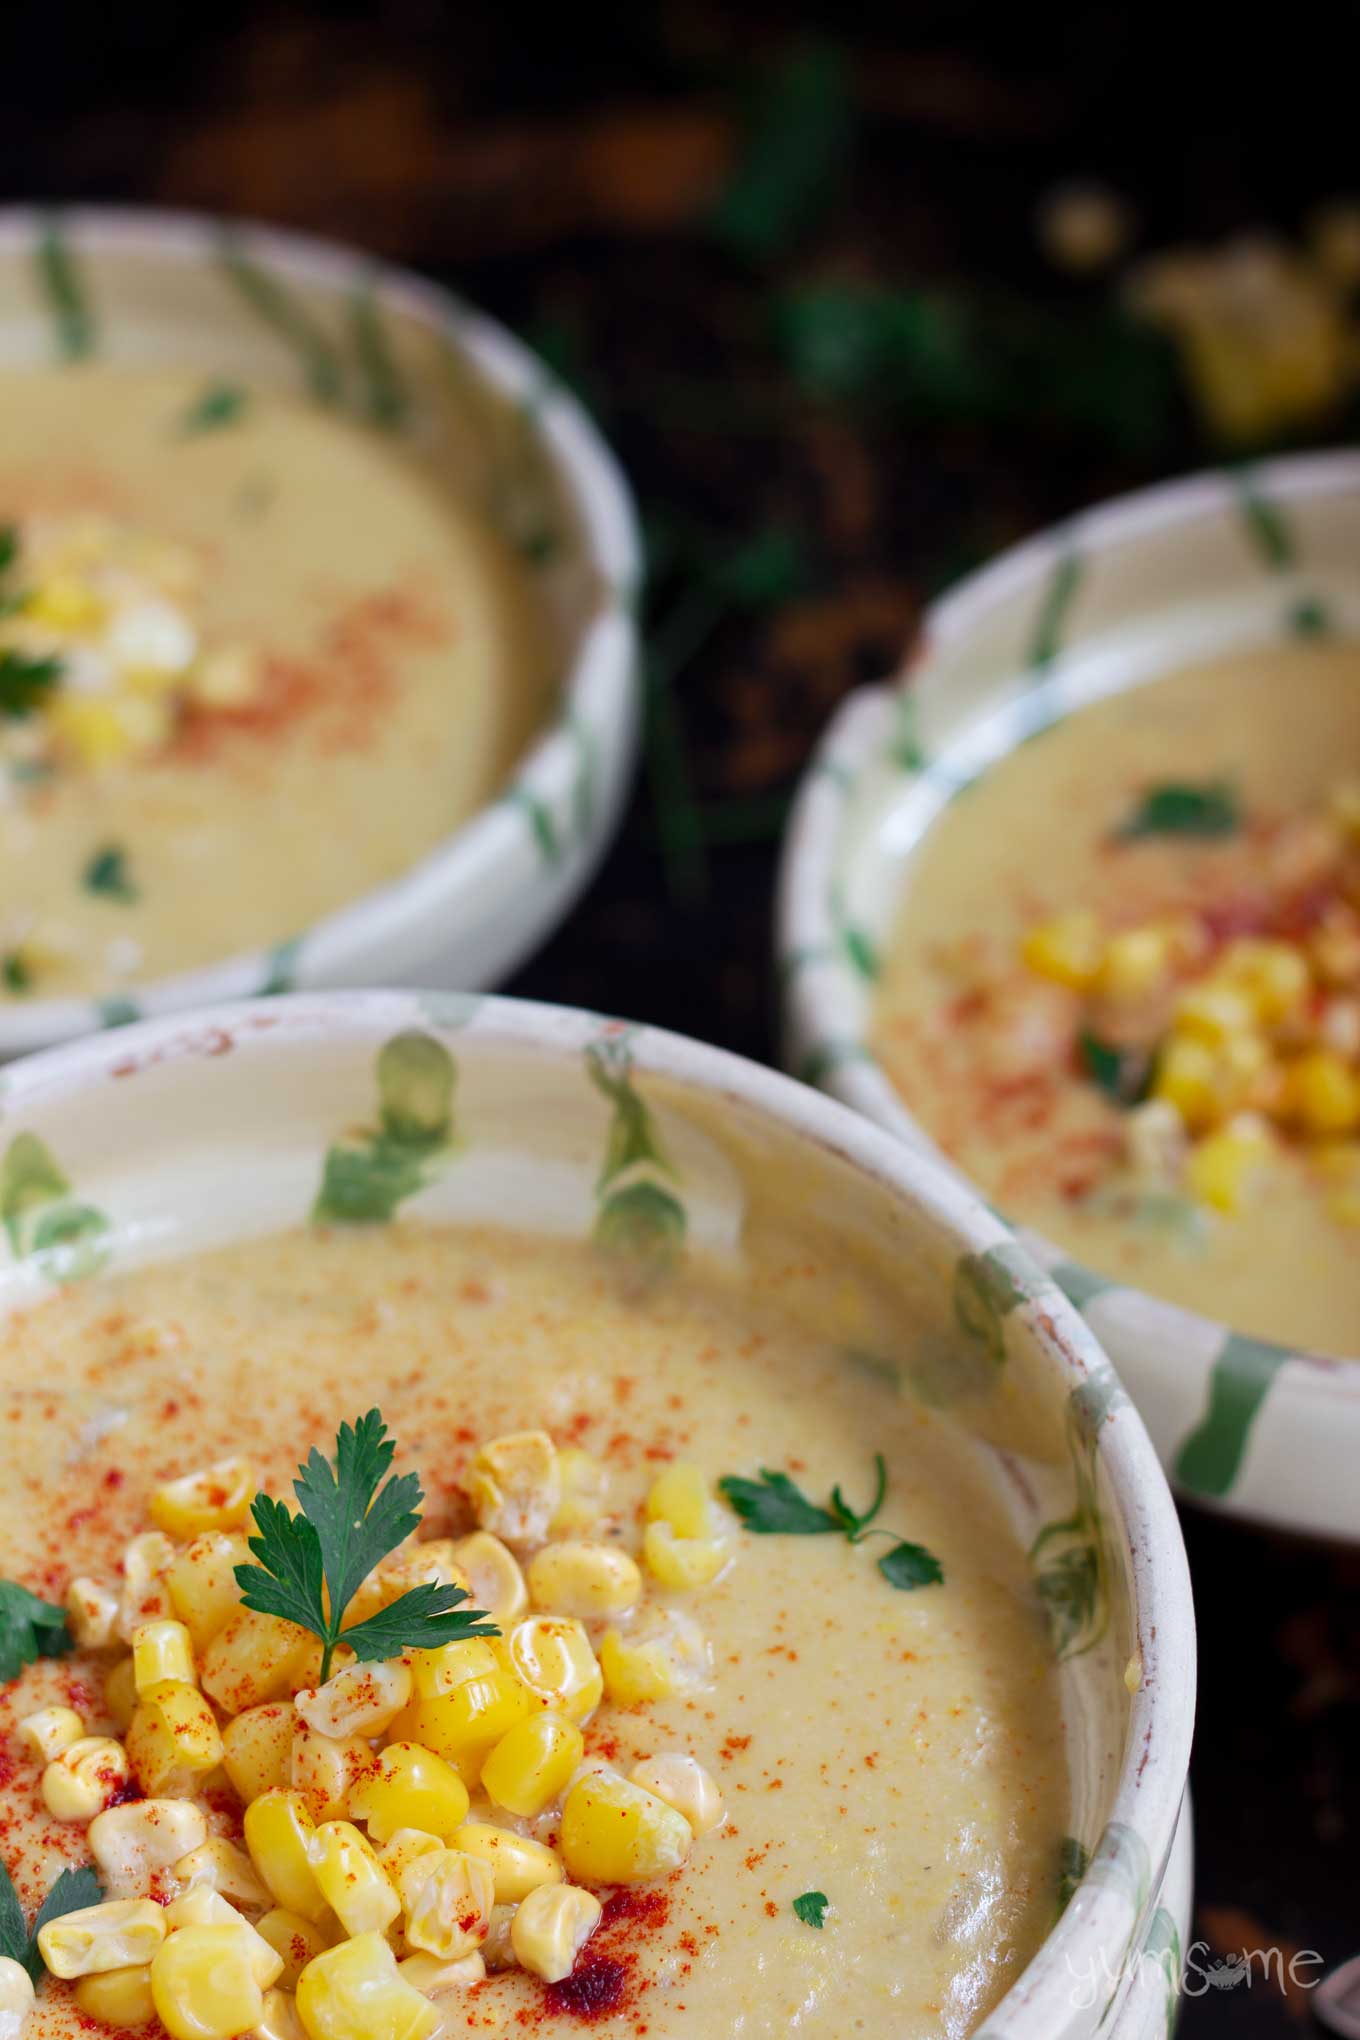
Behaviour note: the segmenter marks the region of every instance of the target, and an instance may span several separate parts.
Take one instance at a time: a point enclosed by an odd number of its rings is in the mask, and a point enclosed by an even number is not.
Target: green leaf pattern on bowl
[[[97,1271],[107,1259],[109,1220],[102,1211],[73,1197],[71,1183],[45,1143],[32,1132],[21,1132],[10,1142],[0,1166],[0,1214],[15,1259],[37,1259],[50,1278],[61,1283],[80,1279]]]
[[[390,1220],[404,1201],[436,1179],[452,1154],[454,1092],[457,1074],[455,1061],[443,1044],[421,1030],[408,1030],[388,1040],[377,1057],[378,1124],[341,1137],[327,1152],[312,1218],[317,1223],[370,1223]]]

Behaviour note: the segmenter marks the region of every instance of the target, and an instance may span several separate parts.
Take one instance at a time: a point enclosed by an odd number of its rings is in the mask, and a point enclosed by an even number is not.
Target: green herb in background
[[[20,950],[6,952],[0,962],[0,976],[6,988],[14,992],[24,992],[31,988],[33,980],[32,973]]]
[[[40,1658],[66,1655],[74,1646],[68,1629],[66,1610],[40,1598],[16,1582],[0,1579],[0,1682],[14,1680],[25,1666]]]
[[[181,416],[178,429],[183,436],[192,436],[234,425],[242,418],[248,403],[248,392],[243,386],[225,382],[219,382],[209,385]]]
[[[1199,783],[1167,782],[1148,788],[1133,813],[1116,831],[1118,840],[1131,841],[1158,836],[1185,836],[1195,838],[1216,839],[1235,833],[1242,823],[1236,792],[1227,781]]]
[[[140,896],[139,889],[128,873],[125,851],[120,846],[108,845],[95,852],[85,867],[82,882],[87,890],[125,904],[135,903]]]
[[[55,656],[30,656],[11,646],[0,649],[0,715],[11,720],[21,720],[30,715],[56,684],[62,672],[62,662]]]
[[[23,1965],[35,1985],[42,1979],[44,1967],[37,1943],[38,1932],[51,1921],[100,1902],[104,1893],[95,1872],[87,1866],[63,1869],[50,1889],[29,1930],[22,1907],[6,1867],[0,1862],[0,1954]]]
[[[837,191],[852,149],[856,124],[848,60],[842,50],[822,40],[793,49],[757,82],[740,157],[710,222],[717,238],[745,256],[765,258],[784,252],[820,216]]]
[[[1089,1029],[1084,1029],[1078,1036],[1077,1047],[1082,1069],[1092,1082],[1117,1104],[1128,1107],[1139,1103],[1146,1097],[1152,1073],[1152,1057],[1146,1050],[1121,1048],[1105,1041]]]
[[[875,1455],[876,1486],[868,1508],[862,1513],[851,1508],[837,1484],[826,1507],[811,1502],[785,1473],[762,1468],[758,1480],[729,1475],[719,1480],[718,1488],[748,1531],[763,1535],[843,1535],[853,1546],[869,1536],[891,1536],[894,1548],[877,1561],[879,1571],[890,1585],[904,1591],[944,1582],[941,1563],[925,1547],[909,1542],[886,1530],[873,1528],[887,1494],[887,1468],[883,1455]]]

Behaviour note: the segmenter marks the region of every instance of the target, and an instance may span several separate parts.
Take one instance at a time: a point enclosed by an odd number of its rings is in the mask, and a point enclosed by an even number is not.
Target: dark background
[[[144,3],[96,9],[51,2],[5,10],[0,182],[7,196],[148,202],[254,215],[351,240],[439,275],[529,336],[593,407],[631,475],[647,520],[650,562],[647,764],[621,840],[585,903],[510,990],[662,1022],[772,1061],[776,1055],[769,927],[775,851],[792,781],[840,694],[897,666],[923,600],[999,546],[1105,494],[1222,456],[1193,415],[1169,353],[1123,321],[1106,282],[1072,282],[1044,263],[1033,232],[1036,202],[1056,181],[1098,175],[1133,201],[1144,248],[1265,228],[1296,234],[1314,203],[1358,191],[1354,10],[910,5],[855,10],[687,6],[584,10],[399,1],[381,8]],[[1318,1950],[1330,1966],[1360,1949],[1360,1560],[1188,1517],[1200,1619],[1197,1932],[1215,1956],[1243,1947]],[[1261,1985],[1187,2000],[1180,2030],[1191,2040],[1272,2040],[1310,2028],[1308,1992]],[[1354,409],[1342,405],[1309,429],[1319,443],[1354,435]]]

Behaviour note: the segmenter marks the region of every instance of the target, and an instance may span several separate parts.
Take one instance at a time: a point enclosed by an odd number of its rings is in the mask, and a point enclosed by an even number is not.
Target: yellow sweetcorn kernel
[[[1127,930],[1110,936],[1093,987],[1098,996],[1116,1002],[1134,1001],[1162,988],[1170,978],[1173,965],[1172,943],[1167,929],[1152,925]]]
[[[72,571],[56,571],[43,579],[25,596],[23,613],[26,619],[60,632],[79,633],[94,629],[105,615],[105,605],[89,581]]]
[[[519,1964],[512,1945],[512,1924],[519,1908],[506,1905],[493,1906],[488,1934],[479,1951],[487,1972],[496,1973],[515,1968]]]
[[[297,2013],[294,1995],[288,1988],[276,1987],[265,1992],[261,2018],[251,2030],[252,2040],[305,2040],[305,2032]]]
[[[317,1884],[348,1935],[385,1930],[401,1911],[401,1900],[366,1837],[350,1822],[336,1819],[320,1825],[309,1846],[309,1856]]]
[[[405,1655],[411,1678],[412,1700],[418,1702],[445,1694],[472,1678],[485,1676],[497,1670],[499,1661],[489,1639],[470,1638],[454,1641],[431,1650],[413,1650]]]
[[[84,1725],[79,1714],[71,1707],[54,1705],[36,1711],[22,1718],[17,1725],[17,1734],[29,1753],[49,1762],[60,1756],[85,1735]]]
[[[165,1681],[195,1684],[195,1664],[191,1639],[187,1626],[176,1620],[161,1620],[142,1625],[133,1632],[132,1640],[134,1681],[139,1697],[145,1696],[148,1689]]]
[[[372,1581],[372,1604],[374,1608],[386,1606],[413,1588],[426,1584],[455,1586],[470,1594],[470,1581],[454,1559],[455,1546],[452,1539],[432,1539],[408,1548],[403,1556],[381,1567]]]
[[[330,1944],[318,1925],[299,1914],[280,1908],[273,1908],[264,1914],[257,1923],[257,1931],[275,1951],[283,1965],[279,1975],[279,1985],[283,1990],[292,1991],[303,1968]]]
[[[249,1911],[263,1911],[271,1907],[271,1898],[247,1855],[224,1837],[213,1836],[172,1863],[174,1878],[186,1890],[207,1886],[233,1905]]]
[[[167,1570],[166,1583],[176,1616],[188,1628],[195,1650],[201,1655],[240,1607],[240,1591],[235,1578],[235,1567],[252,1562],[248,1539],[243,1533],[208,1531],[196,1537],[174,1557]]]
[[[1233,1038],[1251,1033],[1256,1027],[1255,1007],[1244,992],[1230,985],[1207,980],[1188,987],[1177,999],[1173,1010],[1175,1027],[1178,1032],[1215,1046]]]
[[[1217,960],[1212,975],[1213,981],[1240,991],[1251,1004],[1258,1022],[1272,1026],[1292,1015],[1307,996],[1312,983],[1307,961],[1300,949],[1288,942],[1244,937],[1229,944]]]
[[[714,1535],[699,1537],[679,1537],[668,1522],[656,1521],[648,1524],[644,1535],[643,1554],[648,1570],[660,1585],[674,1591],[690,1592],[710,1584],[724,1568],[732,1554],[729,1540]]]
[[[264,1884],[280,1906],[319,1924],[331,1910],[317,1883],[310,1857],[310,1846],[315,1834],[315,1825],[300,1793],[274,1788],[248,1804],[244,1814],[244,1836],[249,1855]]]
[[[409,1739],[435,1752],[456,1768],[469,1787],[475,1783],[486,1755],[510,1728],[531,1710],[534,1700],[514,1673],[498,1665],[492,1672],[464,1681],[450,1691],[419,1702],[410,1711]]]
[[[515,1625],[502,1645],[516,1677],[539,1704],[560,1714],[580,1727],[599,1705],[604,1690],[601,1669],[582,1624],[571,1617],[532,1616]]]
[[[0,1957],[0,2040],[18,2040],[29,2012],[34,2005],[36,1993],[32,1979],[25,1966],[14,1957]]]
[[[140,1789],[147,1794],[181,1796],[191,1790],[195,1780],[221,1763],[224,1752],[222,1735],[210,1705],[197,1688],[184,1682],[164,1681],[148,1688],[139,1702],[126,1734],[127,1756]]]
[[[592,1772],[580,1778],[568,1794],[562,1813],[560,1847],[571,1881],[594,1885],[635,1883],[668,1873],[686,1860],[693,1843],[693,1832],[684,1818],[654,1794],[613,1772]]]
[[[579,1728],[564,1716],[548,1711],[529,1716],[507,1732],[485,1759],[481,1773],[481,1785],[494,1803],[520,1818],[533,1818],[562,1795],[584,1752],[584,1742]]]
[[[229,2040],[252,2029],[263,2015],[263,1993],[253,1971],[250,1951],[243,1932],[231,1923],[186,1926],[168,1936],[151,1961],[151,1987],[157,2015],[172,2040]]]
[[[542,1885],[523,1899],[510,1924],[510,1938],[515,1957],[523,1968],[548,1983],[560,1982],[571,1974],[579,1954],[602,1918],[602,1905],[593,1893],[572,1885]]]
[[[446,1838],[468,1818],[469,1792],[458,1772],[438,1754],[412,1742],[390,1743],[377,1759],[373,1771],[353,1790],[350,1807],[355,1817],[366,1822],[371,1839],[382,1844],[402,1828],[417,1829]]]
[[[532,1604],[540,1610],[589,1619],[622,1612],[634,1606],[642,1592],[641,1574],[634,1560],[617,1545],[577,1540],[548,1544],[535,1554],[528,1568],[527,1583]]]
[[[446,1994],[464,1989],[485,1979],[487,1968],[481,1951],[477,1950],[467,1956],[446,1961],[422,1951],[407,1957],[397,1964],[400,1977],[427,1997],[436,2000]]]
[[[506,1545],[488,1531],[478,1531],[456,1542],[452,1551],[457,1565],[468,1582],[473,1605],[486,1611],[494,1624],[503,1629],[521,1616],[528,1607],[528,1593],[521,1569]]]
[[[230,1784],[245,1805],[270,1789],[287,1787],[290,1783],[292,1746],[297,1717],[291,1702],[277,1701],[250,1708],[228,1720],[222,1729],[223,1761]]]
[[[564,1875],[560,1859],[550,1847],[489,1823],[469,1821],[452,1838],[451,1847],[486,1862],[494,1874],[494,1903],[516,1903],[540,1885],[561,1882]]]
[[[337,1673],[314,1691],[301,1690],[294,1696],[297,1712],[312,1730],[333,1740],[357,1736],[373,1738],[383,1734],[411,1697],[411,1672],[400,1659],[389,1662],[361,1662]]]
[[[1179,1033],[1172,1033],[1163,1044],[1157,1058],[1152,1085],[1153,1096],[1174,1106],[1186,1126],[1193,1131],[1200,1131],[1215,1123],[1223,1114],[1225,1106],[1221,1064],[1218,1052],[1203,1040]]]
[[[84,1575],[72,1580],[66,1599],[68,1626],[78,1648],[91,1651],[106,1650],[117,1642],[116,1628],[120,1596],[111,1588]]]
[[[690,1618],[676,1609],[664,1610],[624,1638],[616,1628],[606,1632],[601,1645],[600,1660],[606,1692],[615,1703],[627,1707],[695,1690],[707,1681],[710,1670],[709,1649],[700,1631]]]
[[[189,1927],[227,1925],[239,1930],[255,1982],[263,1990],[270,1988],[282,1973],[283,1959],[266,1939],[219,1893],[203,1884],[173,1899],[165,1909],[166,1926],[172,1932]]]
[[[678,1752],[665,1752],[635,1764],[629,1774],[630,1780],[663,1801],[684,1818],[696,1837],[708,1833],[723,1821],[725,1812],[720,1790],[709,1772],[690,1755]]]
[[[354,1792],[376,1771],[376,1758],[368,1742],[361,1736],[335,1738],[321,1734],[300,1720],[295,1726],[290,1756],[290,1784],[302,1795],[314,1821],[338,1820],[348,1813]]]
[[[123,1582],[116,1625],[117,1635],[130,1646],[136,1629],[144,1624],[172,1617],[174,1612],[169,1595],[166,1576],[176,1554],[172,1541],[158,1530],[141,1534],[130,1541],[123,1552]]]
[[[711,1535],[713,1527],[713,1503],[708,1483],[701,1469],[692,1462],[676,1461],[665,1469],[651,1486],[646,1499],[645,1510],[647,1522],[665,1522],[678,1538],[699,1538]]]
[[[1022,961],[1038,976],[1080,992],[1089,992],[1095,986],[1104,956],[1104,937],[1097,916],[1089,910],[1077,909],[1036,925],[1026,933],[1021,946]]]
[[[430,2040],[440,2023],[440,2015],[433,2003],[400,1976],[392,1949],[380,1934],[362,1934],[322,1953],[306,1966],[298,1980],[296,2008],[309,2040]]]
[[[444,1837],[418,1829],[406,1827],[398,1829],[380,1849],[378,1859],[388,1878],[399,1891],[406,1866],[418,1857],[442,1851],[447,1845]]]
[[[246,1522],[257,1487],[256,1471],[249,1461],[239,1457],[220,1460],[203,1469],[166,1484],[151,1494],[147,1509],[157,1527],[182,1542],[209,1532],[234,1530]]]
[[[487,1937],[494,1898],[494,1874],[488,1862],[459,1850],[446,1849],[417,1856],[406,1864],[401,1876],[400,1893],[406,1916],[405,1935],[412,1949],[427,1952],[443,1959],[456,1959],[473,1951]]]
[[[72,1994],[80,2012],[100,2025],[119,2030],[134,2030],[150,2023],[155,2014],[150,1982],[150,1964],[145,1963],[112,1971],[91,1973],[77,1980]]]
[[[115,764],[127,757],[134,746],[113,699],[58,692],[47,707],[47,720],[54,740],[67,755],[80,765],[93,769]]]
[[[1360,1126],[1360,1077],[1334,1050],[1318,1049],[1303,1055],[1288,1066],[1283,1095],[1283,1115],[1310,1137],[1336,1138],[1350,1133]]]
[[[38,1949],[48,1970],[64,1980],[149,1962],[165,1938],[166,1924],[161,1908],[149,1899],[107,1901],[68,1913],[48,1923],[38,1931]]]
[[[131,1896],[143,1893],[157,1873],[168,1869],[207,1839],[206,1819],[201,1809],[189,1800],[151,1798],[114,1807],[98,1815],[88,1829],[86,1840],[110,1896]]]
[[[109,1806],[129,1781],[130,1765],[122,1744],[110,1738],[87,1736],[79,1738],[47,1765],[42,1775],[41,1794],[48,1812],[59,1821],[87,1823]]]
[[[206,1649],[201,1668],[201,1686],[218,1707],[228,1714],[238,1714],[292,1689],[293,1673],[302,1663],[311,1640],[305,1630],[274,1616],[243,1608],[233,1615]]]
[[[549,1526],[551,1535],[562,1538],[586,1534],[592,1530],[606,1512],[608,1493],[608,1476],[606,1467],[590,1453],[579,1447],[567,1447],[559,1450],[558,1461],[561,1495],[557,1509]],[[515,1610],[510,1620],[523,1610]]]
[[[1254,1115],[1239,1114],[1216,1131],[1207,1135],[1192,1148],[1185,1165],[1185,1185],[1193,1198],[1228,1215],[1237,1214],[1253,1196],[1275,1149],[1268,1125]]]
[[[561,1499],[561,1478],[555,1445],[545,1431],[524,1431],[488,1441],[476,1453],[467,1480],[468,1495],[480,1526],[510,1543],[538,1543],[544,1539]]]

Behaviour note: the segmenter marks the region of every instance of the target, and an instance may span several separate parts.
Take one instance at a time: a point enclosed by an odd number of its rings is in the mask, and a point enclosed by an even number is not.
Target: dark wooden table
[[[1101,174],[1135,201],[1146,245],[1271,225],[1286,231],[1353,177],[1354,55],[1328,30],[1224,20],[1204,52],[1188,42],[1194,9],[860,7],[851,42],[837,11],[686,4],[554,15],[521,5],[180,6],[161,0],[117,10],[52,0],[9,17],[0,163],[8,196],[148,201],[253,214],[354,240],[443,277],[533,338],[593,406],[630,472],[647,517],[653,572],[648,764],[621,838],[588,899],[510,990],[657,1021],[773,1061],[777,1042],[770,954],[771,881],[787,795],[819,729],[845,689],[896,666],[924,599],[991,550],[1085,503],[1214,457],[1161,350],[1123,325],[1104,286],[1064,281],[1037,254],[1032,217],[1041,192],[1072,174]],[[1204,1967],[1235,1948],[1315,1949],[1331,1966],[1360,1948],[1360,1556],[1291,1544],[1193,1515],[1185,1521],[1201,1621],[1197,1917]],[[1181,2027],[1188,2040],[1275,2040],[1309,2026],[1308,1991],[1254,1981],[1226,1993],[1192,1972]],[[1317,438],[1346,436],[1353,417],[1320,421]]]

